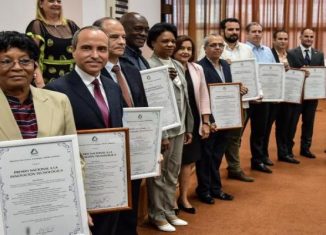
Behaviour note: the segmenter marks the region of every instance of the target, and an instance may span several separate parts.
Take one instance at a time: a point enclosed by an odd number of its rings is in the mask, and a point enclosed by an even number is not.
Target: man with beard
[[[220,22],[221,35],[222,35],[225,43],[225,47],[221,57],[222,58],[230,62],[234,60],[242,60],[247,59],[254,58],[253,52],[250,47],[243,43],[239,42],[240,28],[240,23],[238,19],[234,18],[226,18]],[[255,180],[253,178],[246,175],[243,171],[240,166],[240,158],[239,153],[242,133],[244,128],[237,128],[239,129],[230,130],[229,138],[228,139],[229,143],[226,149],[225,153],[228,165],[228,177],[234,179],[246,182],[252,182]],[[247,110],[249,107],[248,102],[243,102],[243,112],[246,125],[248,118]]]

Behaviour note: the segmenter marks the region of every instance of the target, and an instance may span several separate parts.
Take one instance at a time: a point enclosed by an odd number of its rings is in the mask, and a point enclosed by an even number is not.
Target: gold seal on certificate
[[[231,65],[229,66],[231,67],[232,81],[235,82],[241,83],[244,87],[248,88],[248,93],[242,97],[242,101],[247,101],[261,99],[259,91],[260,85],[259,85],[257,69],[256,60],[254,59],[248,59],[246,60],[238,60],[232,61]]]
[[[162,131],[174,128],[180,126],[180,118],[175,96],[171,79],[169,78],[168,67],[166,66],[163,66],[154,68],[140,71],[148,104],[151,107],[163,107],[162,113],[164,113],[162,120]]]
[[[161,126],[161,107],[147,107],[143,108],[124,108],[123,122],[123,126],[129,128],[130,144],[131,168],[131,180],[135,179],[146,178],[160,175],[160,166],[159,161],[161,154],[160,155],[161,145],[161,137],[162,133]]]
[[[304,100],[315,99],[325,99],[326,97],[326,67],[306,67],[305,69],[309,71],[309,75],[310,76],[305,79],[304,88]]]
[[[291,69],[286,72],[285,79],[285,87],[284,98],[284,102],[291,103],[295,103],[300,104],[302,101],[302,96],[303,86],[305,78],[305,72],[301,70],[299,70]]]
[[[78,139],[80,151],[84,158],[86,163],[85,170],[85,182],[86,200],[87,208],[90,213],[100,213],[110,211],[122,210],[131,208],[131,191],[130,176],[129,153],[129,143],[128,128],[111,128],[109,129],[84,130],[78,131]]]
[[[282,102],[284,99],[284,83],[285,73],[284,64],[282,63],[273,63],[269,64],[259,63],[258,66],[258,72],[259,82],[260,82],[263,93],[263,97],[262,102]]]
[[[63,136],[29,139],[25,140],[4,141],[0,143],[0,204],[1,208],[0,219],[0,234],[6,235],[23,234],[89,234],[87,219],[87,213],[84,193],[78,144],[76,135]]]
[[[240,83],[216,83],[214,84],[209,84],[209,89],[211,105],[212,114],[215,120],[216,125],[219,130],[224,129],[241,128],[243,123],[242,116],[242,108],[240,90]]]

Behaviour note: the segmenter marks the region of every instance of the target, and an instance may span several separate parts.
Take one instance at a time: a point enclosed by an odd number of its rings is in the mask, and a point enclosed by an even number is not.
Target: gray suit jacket
[[[186,113],[182,113],[182,111],[180,108],[181,104],[179,99],[177,98],[181,96],[180,88],[173,83],[174,92],[176,97],[178,109],[179,109],[180,119],[184,114],[185,116],[185,124],[186,132],[192,133],[193,132],[193,128],[194,122],[192,113],[191,108],[189,104],[188,92],[187,87],[187,83],[185,79],[185,76],[183,68],[181,64],[175,60],[172,59],[172,60],[177,71],[182,84],[182,89],[184,89],[185,98],[186,104]],[[170,138],[174,137],[180,134],[180,127],[178,127],[163,132],[163,136],[162,137],[163,139]],[[159,60],[158,56],[153,53],[152,57],[148,59],[148,62],[151,68],[162,66],[165,65]]]

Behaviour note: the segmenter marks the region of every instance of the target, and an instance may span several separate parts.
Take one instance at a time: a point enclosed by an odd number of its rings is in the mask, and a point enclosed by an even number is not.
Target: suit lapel
[[[43,135],[50,136],[51,134],[52,127],[53,121],[53,113],[55,110],[49,105],[48,104],[48,98],[44,96],[35,88],[31,86],[31,90],[33,99],[33,103],[38,127],[38,135],[36,136],[40,138],[39,133],[43,133]]]
[[[0,131],[4,133],[3,134],[7,140],[16,139],[22,139],[22,136],[20,130],[14,117],[6,97],[5,96],[2,90],[0,88],[0,110],[1,118],[0,127]]]
[[[78,74],[77,74],[74,69],[71,73],[71,78],[70,78],[67,80],[71,87],[72,92],[74,92],[76,96],[80,97],[90,109],[92,109],[104,126],[105,126],[100,109],[98,107],[94,98],[89,91],[83,82]]]
[[[304,65],[305,63],[303,55],[300,47],[297,47],[296,49],[296,53],[300,62],[300,64]]]
[[[214,81],[212,82],[223,83],[222,79],[221,79],[216,70],[212,64],[207,58],[208,57],[203,58],[205,59],[205,62],[207,66],[211,71],[212,75],[213,73]]]

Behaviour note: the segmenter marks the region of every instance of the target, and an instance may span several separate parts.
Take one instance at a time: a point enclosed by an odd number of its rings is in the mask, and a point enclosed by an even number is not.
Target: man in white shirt
[[[240,23],[238,19],[234,18],[226,18],[220,22],[221,36],[222,34],[225,44],[224,50],[220,58],[227,60],[230,64],[234,60],[241,60],[254,58],[253,52],[250,47],[243,43],[239,42],[240,30]],[[248,102],[243,102],[243,112],[245,121],[244,128],[240,128],[232,130],[230,130],[229,143],[225,153],[228,165],[228,177],[234,179],[246,182],[252,182],[255,180],[253,178],[246,175],[243,171],[240,166],[240,157],[239,153],[241,141],[241,137],[246,124],[248,119],[247,111],[249,107]]]

